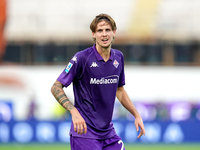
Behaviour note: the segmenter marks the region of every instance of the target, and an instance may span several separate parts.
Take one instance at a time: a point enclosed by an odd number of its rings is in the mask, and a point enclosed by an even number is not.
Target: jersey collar
[[[97,52],[96,48],[96,44],[94,44],[93,47],[92,47],[95,53],[96,57],[98,61],[102,61],[103,59],[99,53]],[[111,54],[109,60],[111,60],[112,62],[113,58],[114,53],[112,47],[111,50]]]

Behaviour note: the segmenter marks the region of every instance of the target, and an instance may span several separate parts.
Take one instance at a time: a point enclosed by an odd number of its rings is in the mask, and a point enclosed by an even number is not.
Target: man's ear
[[[116,32],[116,30],[113,30],[113,36],[115,36]]]
[[[92,31],[92,37],[95,38],[96,38],[95,35],[94,31],[93,33]]]

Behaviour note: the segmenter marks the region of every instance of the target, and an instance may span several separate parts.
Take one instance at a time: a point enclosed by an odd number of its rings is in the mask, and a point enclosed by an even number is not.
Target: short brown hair
[[[106,14],[99,14],[101,15],[97,15],[93,21],[91,22],[90,27],[91,30],[94,34],[96,32],[97,24],[102,21],[105,21],[111,25],[112,30],[117,30],[116,24],[114,20],[113,21],[112,17]]]

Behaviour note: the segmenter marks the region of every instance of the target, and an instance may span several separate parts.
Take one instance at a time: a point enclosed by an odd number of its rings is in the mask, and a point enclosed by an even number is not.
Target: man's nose
[[[103,31],[103,36],[106,36],[107,34],[107,32],[105,31]]]

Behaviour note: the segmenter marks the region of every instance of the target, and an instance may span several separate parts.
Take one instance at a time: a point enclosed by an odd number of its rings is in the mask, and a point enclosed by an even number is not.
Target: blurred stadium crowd
[[[3,58],[4,63],[10,62],[24,65],[53,64],[66,64],[74,53],[83,49],[93,44],[89,27],[89,25],[94,16],[100,13],[108,13],[116,20],[118,29],[117,32],[117,37],[113,47],[119,49],[124,53],[125,61],[127,64],[140,65],[159,65],[178,66],[176,65],[196,66],[200,66],[200,47],[199,38],[200,40],[199,18],[200,12],[198,8],[200,4],[199,0],[188,1],[188,0],[138,0],[127,0],[126,3],[122,2],[108,1],[104,0],[97,3],[90,0],[83,1],[79,0],[72,1],[66,0],[25,0],[7,0],[6,13],[1,8],[1,14],[5,14],[4,18],[5,28],[4,34],[7,41],[6,51]],[[112,10],[109,5],[112,5]]]
[[[134,102],[134,104],[137,109],[140,113],[142,117],[145,122],[158,121],[170,121],[174,122],[187,121],[195,121],[193,120],[199,121],[200,119],[200,104],[193,103],[189,102],[181,101],[183,102],[172,102],[168,103],[164,102],[148,103],[141,102],[137,101],[139,102]],[[130,120],[130,121],[134,120],[134,117],[129,114],[123,107],[116,103],[115,106],[114,115],[114,119],[121,119]]]

